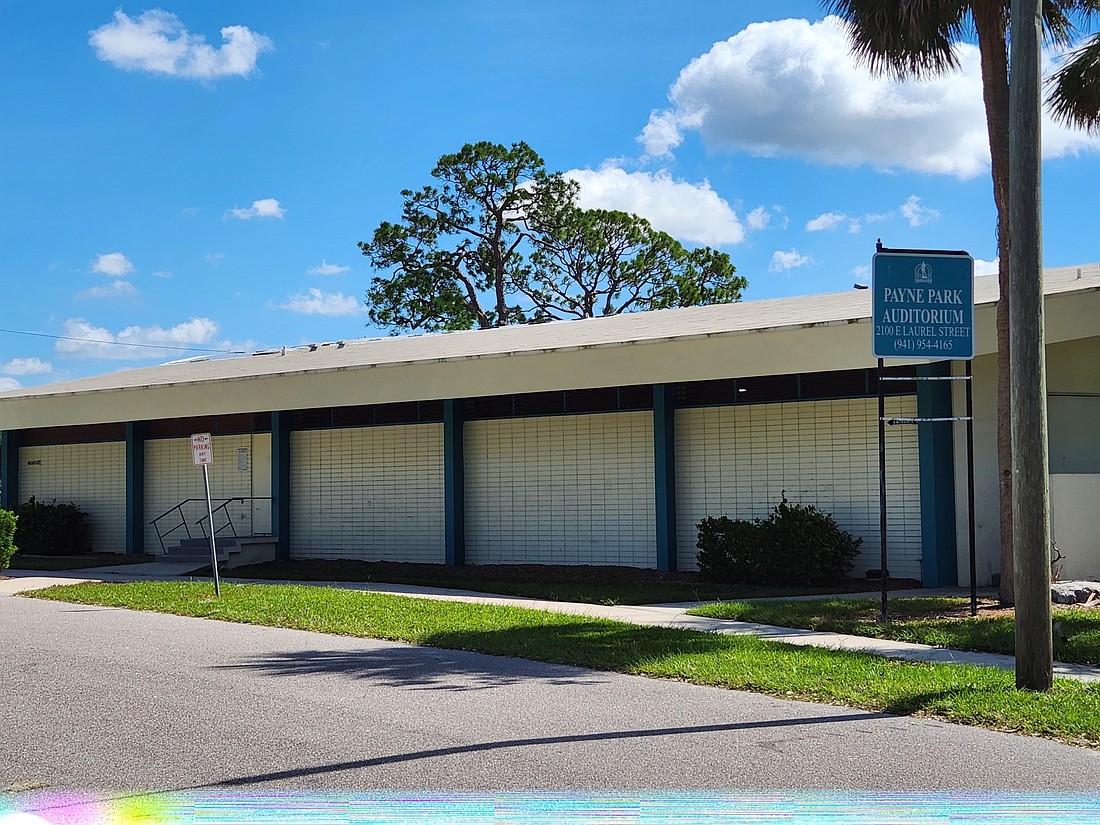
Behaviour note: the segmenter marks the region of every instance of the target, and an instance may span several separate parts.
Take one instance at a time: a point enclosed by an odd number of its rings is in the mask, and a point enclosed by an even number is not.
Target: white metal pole
[[[210,537],[211,560],[212,566],[215,591],[215,596],[220,597],[220,581],[218,567],[215,532],[207,464],[203,464],[204,484],[208,508],[208,513]]]

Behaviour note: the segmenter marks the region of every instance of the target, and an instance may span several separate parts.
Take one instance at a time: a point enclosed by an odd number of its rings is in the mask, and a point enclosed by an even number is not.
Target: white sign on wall
[[[214,463],[212,436],[210,433],[199,433],[191,435],[191,446],[193,458],[194,465],[209,465]]]

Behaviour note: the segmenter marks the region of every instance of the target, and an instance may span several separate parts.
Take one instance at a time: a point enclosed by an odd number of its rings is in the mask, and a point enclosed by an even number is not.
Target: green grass
[[[13,557],[9,566],[17,570],[58,571],[150,562],[156,560],[151,556],[140,556],[117,554],[89,554],[65,556],[48,556],[24,555],[17,553]]]
[[[893,661],[858,653],[786,646],[746,637],[659,628],[503,606],[438,601],[298,585],[222,585],[222,597],[216,600],[208,583],[140,582],[121,584],[83,584],[49,589],[29,594],[37,598],[120,607],[353,636],[380,638],[649,676],[901,714],[930,716],[954,722],[1048,737],[1100,749],[1100,687],[1059,679],[1049,694],[1015,691],[1013,674],[998,669]]]
[[[788,627],[834,632],[919,643],[956,649],[1013,655],[1015,647],[1013,616],[942,618],[942,614],[960,611],[970,604],[967,599],[937,598],[902,598],[889,601],[890,621],[886,625],[879,623],[880,602],[872,599],[845,599],[741,603],[735,602],[707,605],[688,611],[695,615]],[[1090,665],[1100,664],[1100,610],[1058,609],[1055,613],[1055,656],[1060,661]]]

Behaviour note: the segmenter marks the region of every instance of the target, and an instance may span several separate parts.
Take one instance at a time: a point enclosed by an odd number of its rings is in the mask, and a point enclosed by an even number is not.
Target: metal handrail
[[[183,508],[190,503],[197,502],[206,503],[206,498],[187,498],[155,518],[150,522],[156,531],[163,555],[168,553],[163,540],[169,535],[182,527],[186,532],[188,539],[194,538]],[[273,500],[271,496],[259,496],[243,497],[240,496],[222,499],[212,499],[221,503],[217,507],[213,508],[213,512],[224,511],[228,522],[221,527],[214,530],[215,537],[228,527],[232,532],[234,538],[238,537],[232,518],[227,508],[230,503],[237,502]],[[178,514],[179,523],[169,529],[162,532],[158,523],[174,513]],[[203,537],[208,537],[205,524],[209,520],[209,516],[205,514],[194,522],[200,529]]]
[[[215,537],[227,528],[231,530],[233,538],[239,537],[233,524],[231,515],[228,510],[228,505],[234,502],[240,502],[260,500],[271,500],[271,497],[232,497],[225,499],[216,499],[223,503],[212,509],[212,513],[225,512],[227,523],[221,527],[214,530]],[[204,537],[208,536],[204,525],[209,519],[209,515],[204,515],[196,522],[202,531]]]
[[[171,508],[152,520],[151,523],[157,533],[159,542],[162,550],[162,554],[167,553],[164,543],[164,538],[180,528],[183,527],[187,533],[188,539],[192,538],[191,533],[182,509],[184,505],[198,499],[187,499]],[[162,533],[159,526],[158,522],[174,513],[178,513],[181,522],[168,530]]]

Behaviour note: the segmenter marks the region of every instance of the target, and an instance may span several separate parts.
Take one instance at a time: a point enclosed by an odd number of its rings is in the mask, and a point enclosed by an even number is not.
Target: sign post
[[[209,521],[211,560],[216,597],[220,597],[220,579],[219,575],[211,495],[207,468],[214,460],[212,437],[211,433],[200,433],[191,435],[191,445],[194,465],[202,466]]]
[[[872,300],[873,354],[878,361],[880,514],[880,538],[881,622],[887,622],[887,544],[885,424],[919,424],[965,421],[967,425],[967,445],[971,616],[977,613],[974,502],[972,369],[971,362],[975,355],[974,330],[974,259],[966,252],[885,249],[879,242],[872,266]],[[929,418],[886,418],[883,382],[892,380],[964,380],[966,387],[966,415]],[[965,360],[965,376],[919,376],[915,379],[882,376],[885,358],[932,360]]]

